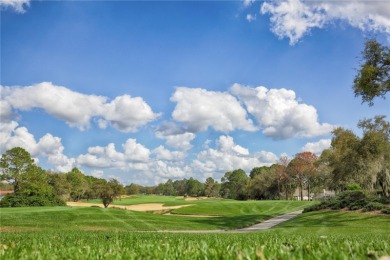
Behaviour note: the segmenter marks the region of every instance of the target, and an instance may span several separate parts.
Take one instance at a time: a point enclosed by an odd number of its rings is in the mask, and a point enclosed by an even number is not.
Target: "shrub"
[[[36,194],[29,196],[26,194],[19,194],[15,193],[13,194],[9,194],[5,195],[1,201],[1,207],[17,207],[40,206],[64,206],[67,204],[57,196],[53,194]]]
[[[362,189],[359,184],[355,183],[351,183],[347,185],[347,190],[362,190]]]
[[[376,202],[371,202],[367,204],[363,209],[363,211],[368,211],[379,210],[383,209],[384,205],[382,203]]]
[[[386,214],[390,214],[390,207],[386,206],[384,206],[381,211],[382,213]]]

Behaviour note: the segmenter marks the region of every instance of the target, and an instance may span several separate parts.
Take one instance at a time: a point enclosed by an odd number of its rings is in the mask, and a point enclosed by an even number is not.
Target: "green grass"
[[[63,207],[0,209],[0,225],[9,232],[2,232],[0,236],[0,259],[377,259],[382,256],[390,255],[390,217],[386,216],[338,211],[319,211],[302,214],[272,229],[253,233],[232,233],[228,232],[207,234],[144,232],[138,230],[185,229],[222,229],[253,221],[257,214],[269,217],[277,212],[292,211],[304,205],[297,202],[275,201],[249,201],[245,202],[225,200],[200,200],[194,202],[194,206],[175,210],[181,213],[192,214],[196,212],[207,214],[217,213],[225,215],[220,218],[198,218],[171,216],[164,216],[116,209]],[[145,201],[145,197],[139,199]]]
[[[190,214],[195,213],[221,215],[221,217],[211,218],[200,218],[177,216],[168,216],[117,209],[106,209],[95,207],[52,207],[8,208],[0,209],[0,213],[1,227],[9,229],[62,229],[75,230],[95,229],[140,230],[144,231],[157,230],[168,230],[235,229],[251,225],[272,217],[304,207],[307,203],[290,202],[248,201],[218,200],[202,200],[194,202],[194,206],[180,209],[181,210],[192,208],[183,213]],[[180,214],[181,211],[174,211]]]
[[[183,197],[170,196],[148,195],[135,195],[129,198],[115,199],[112,205],[133,205],[138,204],[157,203],[161,203],[169,205],[174,205],[193,204],[189,201],[185,201]],[[99,203],[102,204],[102,201],[99,199],[95,199],[91,200],[83,200],[83,202],[95,203]]]
[[[297,232],[301,232],[309,234],[326,235],[342,234],[343,235],[353,236],[357,234],[361,235],[372,234],[377,234],[390,235],[390,216],[382,215],[375,215],[367,213],[360,213],[341,211],[324,210],[326,211],[304,213],[289,221],[283,223],[275,227],[272,231],[276,231],[287,235],[292,234],[296,234]]]

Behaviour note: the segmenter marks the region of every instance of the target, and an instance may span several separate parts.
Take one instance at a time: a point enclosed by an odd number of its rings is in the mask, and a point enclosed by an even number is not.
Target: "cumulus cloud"
[[[362,1],[358,0],[340,1],[313,1],[291,0],[268,0],[261,5],[261,14],[270,14],[271,28],[272,32],[276,34],[279,38],[289,38],[291,46],[295,44],[305,35],[309,33],[312,28],[321,28],[333,21],[338,21],[345,22],[352,26],[364,31],[384,33],[390,38],[390,6],[388,1]]]
[[[234,84],[231,88],[231,93],[239,98],[245,106],[248,112],[254,116],[258,124],[263,129],[262,133],[275,139],[284,139],[294,137],[313,137],[323,135],[328,133],[333,129],[332,125],[326,123],[320,124],[318,120],[317,110],[312,106],[299,103],[296,99],[295,91],[283,89],[268,89],[264,87],[260,87],[252,88],[238,84]]]
[[[247,149],[235,143],[232,137],[223,135],[217,140],[215,148],[208,148],[198,153],[196,159],[192,162],[191,166],[194,172],[196,172],[206,178],[216,174],[219,179],[225,172],[240,168],[248,172],[255,167],[269,165],[277,161],[277,156],[271,152],[263,151],[252,153]]]
[[[6,151],[16,147],[21,147],[25,149],[30,153],[32,157],[44,157],[48,159],[48,163],[54,166],[55,170],[62,172],[66,172],[71,170],[75,163],[75,161],[73,158],[69,158],[63,154],[64,148],[61,142],[61,138],[54,136],[48,133],[42,137],[37,141],[34,136],[30,133],[26,127],[19,127],[18,123],[14,121],[4,122],[0,125],[0,152],[3,153]]]
[[[12,9],[19,13],[23,13],[27,11],[26,10],[25,8],[28,8],[30,5],[30,0],[1,0],[0,3],[0,8],[3,9],[11,8]]]
[[[186,154],[185,152],[181,151],[171,151],[160,145],[160,146],[156,148],[151,152],[156,155],[156,159],[161,160],[166,160],[171,161],[182,160],[185,158]]]
[[[135,139],[128,139],[122,146],[122,151],[117,151],[115,144],[111,143],[106,146],[97,146],[88,148],[88,153],[84,154],[78,156],[77,161],[78,165],[94,169],[93,172],[98,173],[102,172],[102,169],[114,169],[129,173],[138,178],[139,182],[143,182],[151,184],[150,181],[154,180],[154,184],[172,178],[180,178],[189,173],[189,172],[182,160],[185,158],[186,154],[180,151],[171,151],[162,146],[160,146],[151,151],[143,145],[138,143]],[[148,178],[147,182],[144,181]]]
[[[331,144],[331,139],[322,139],[316,142],[310,142],[303,146],[301,150],[304,151],[308,151],[313,153],[319,155],[321,154],[323,150],[330,148]]]
[[[251,120],[247,118],[247,114],[244,108],[242,107],[237,99],[228,93],[224,92],[220,92],[208,91],[204,89],[196,88],[178,87],[170,100],[177,103],[172,115],[173,119],[185,125],[190,132],[195,133],[200,131],[204,131],[211,127],[217,131],[228,132],[238,129],[250,131],[255,131],[256,129]]]
[[[179,126],[177,123],[171,122],[165,122],[159,126],[156,130],[155,133],[157,138],[165,140],[167,145],[171,147],[176,149],[185,151],[191,149],[192,147],[191,141],[197,136],[195,134],[190,132],[185,128],[183,126]]]
[[[11,87],[1,86],[1,108],[6,108],[2,112],[2,120],[8,119],[12,117],[12,110],[28,111],[35,108],[42,109],[51,115],[63,120],[71,127],[77,127],[82,130],[88,128],[92,118],[96,118],[98,122],[98,127],[105,128],[110,124],[117,129],[124,132],[135,132],[142,126],[155,119],[159,115],[154,113],[148,104],[140,97],[132,97],[128,95],[120,96],[109,102],[107,97],[94,95],[88,95],[76,92],[64,87],[54,85],[48,81],[34,85],[25,87]]]

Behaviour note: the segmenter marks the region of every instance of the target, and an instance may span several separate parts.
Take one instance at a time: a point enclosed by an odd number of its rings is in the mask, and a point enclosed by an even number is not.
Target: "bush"
[[[362,189],[359,184],[355,183],[351,183],[347,185],[347,190],[356,190],[354,191],[358,190],[362,190]]]
[[[328,201],[324,201],[319,204],[313,205],[309,207],[304,209],[304,212],[316,211],[324,209],[328,209],[337,210],[347,208],[350,210],[356,210],[363,209],[363,211],[367,211],[382,210],[382,212],[386,214],[390,211],[390,207],[387,207],[383,204],[388,204],[390,198],[382,197],[368,197],[364,191],[360,190],[348,190],[335,197]]]
[[[55,195],[53,194],[36,194],[29,196],[25,194],[17,194],[13,193],[15,194],[9,194],[5,195],[1,201],[1,207],[18,207],[41,206],[65,206],[66,204],[65,202]]]
[[[390,214],[390,207],[386,206],[384,206],[381,211],[382,213],[386,214]]]
[[[376,202],[371,202],[367,204],[363,209],[363,211],[367,212],[365,211],[383,210],[381,209],[385,206],[383,204]]]

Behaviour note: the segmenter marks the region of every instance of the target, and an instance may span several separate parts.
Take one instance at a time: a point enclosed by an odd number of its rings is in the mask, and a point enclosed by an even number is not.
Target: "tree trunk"
[[[300,192],[300,196],[302,202],[303,200],[303,186],[301,182],[299,186]]]

